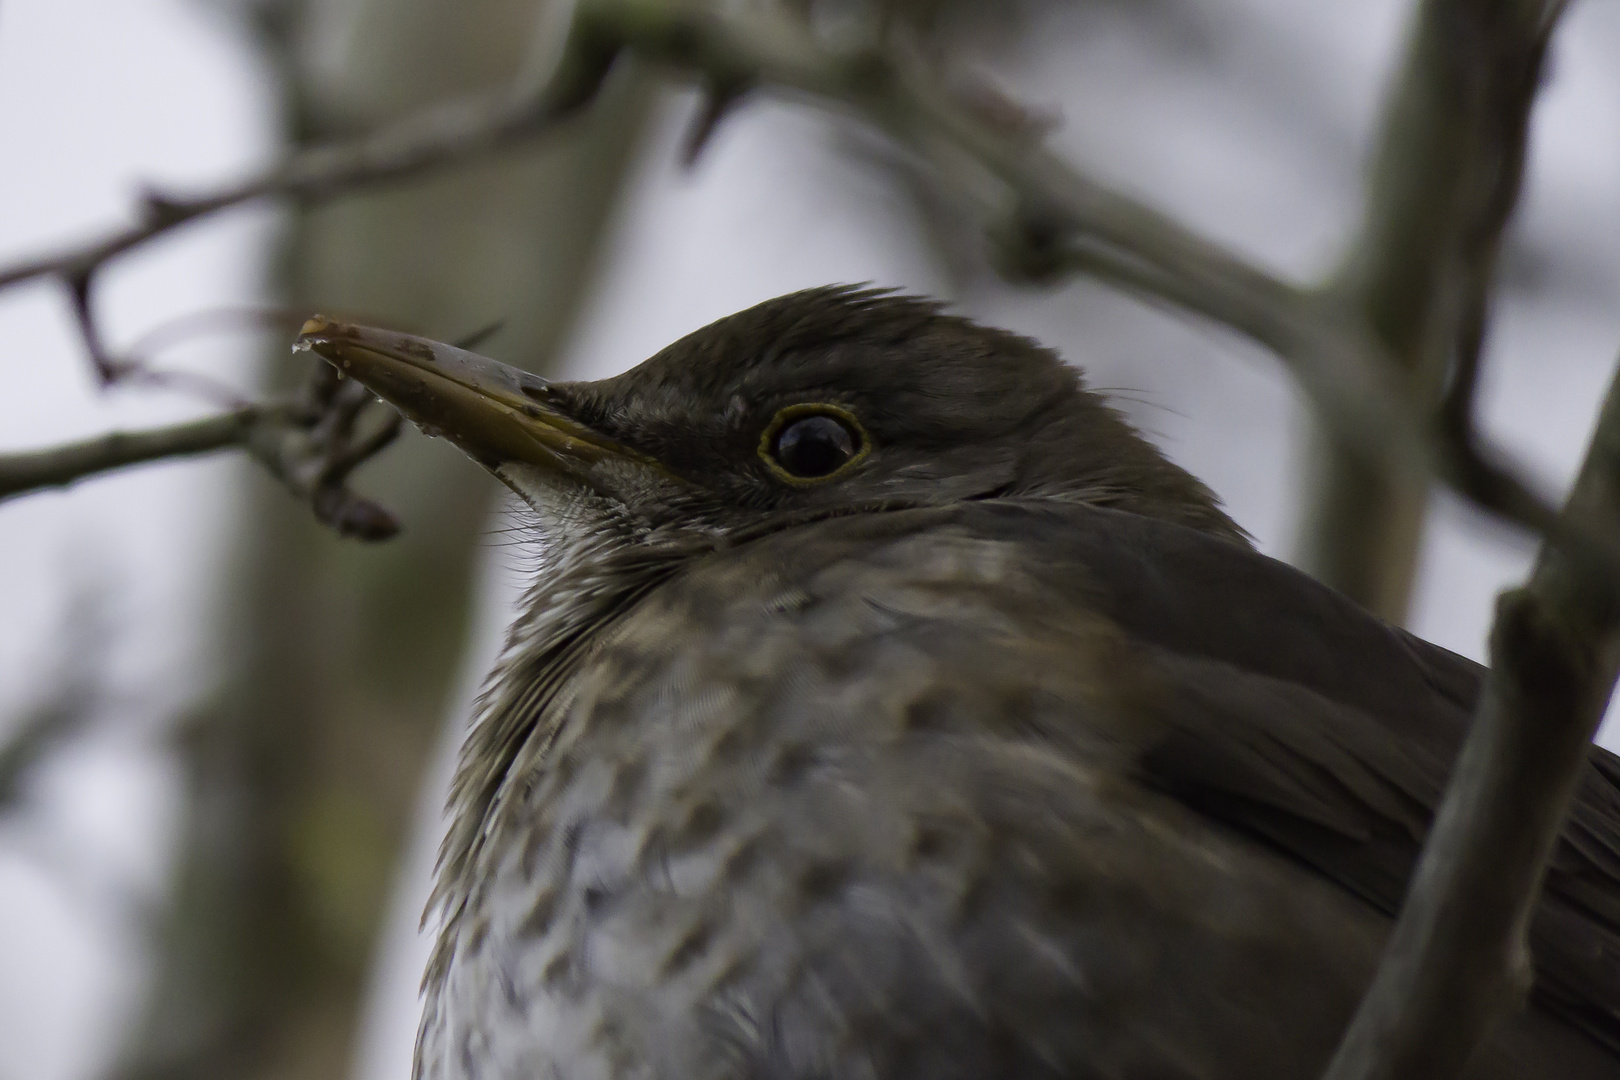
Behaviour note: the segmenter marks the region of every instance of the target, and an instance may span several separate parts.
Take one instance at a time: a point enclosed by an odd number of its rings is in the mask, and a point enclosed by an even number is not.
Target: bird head
[[[450,345],[316,317],[305,325],[300,342],[393,404],[428,433],[443,435],[490,470],[558,529],[610,535],[637,544],[720,545],[785,526],[842,514],[937,505],[993,497],[1038,497],[1078,501],[1167,518],[1239,541],[1243,536],[1205,486],[1166,459],[1052,352],[1023,337],[946,314],[933,302],[879,291],[829,287],[781,296],[697,330],[622,375],[591,382],[552,382]]]

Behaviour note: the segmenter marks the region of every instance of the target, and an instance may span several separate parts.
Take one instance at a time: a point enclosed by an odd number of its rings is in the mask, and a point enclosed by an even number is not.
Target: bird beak
[[[335,366],[341,375],[354,378],[391,404],[429,435],[442,435],[499,476],[511,465],[533,465],[548,473],[560,473],[588,481],[592,466],[609,457],[651,464],[649,460],[571,419],[551,403],[553,389],[547,380],[454,346],[402,333],[346,324],[317,315],[305,323],[294,348],[314,352]]]

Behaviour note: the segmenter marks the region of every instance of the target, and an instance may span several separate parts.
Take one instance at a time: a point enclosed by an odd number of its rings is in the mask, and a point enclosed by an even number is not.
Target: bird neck
[[[474,710],[475,719],[462,750],[449,801],[450,828],[441,853],[438,882],[430,906],[453,920],[474,878],[489,823],[496,814],[506,780],[519,758],[536,759],[545,752],[564,710],[572,674],[642,596],[713,545],[690,535],[674,538],[650,536],[611,520],[585,520],[546,513],[540,526],[541,567],[524,601],[524,613],[512,624],[502,656],[491,673]]]

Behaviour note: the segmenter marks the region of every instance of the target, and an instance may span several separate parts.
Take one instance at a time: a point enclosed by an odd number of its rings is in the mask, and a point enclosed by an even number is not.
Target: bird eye
[[[852,415],[837,407],[828,405],[795,405],[781,410],[766,430],[761,443],[761,455],[778,475],[791,482],[802,483],[826,479],[865,455],[869,447],[863,431]]]

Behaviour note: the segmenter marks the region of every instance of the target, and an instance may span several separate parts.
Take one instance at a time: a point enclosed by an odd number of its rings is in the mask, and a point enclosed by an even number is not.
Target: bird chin
[[[545,547],[555,556],[583,547],[594,547],[622,531],[610,510],[611,502],[584,482],[561,476],[556,471],[527,463],[506,463],[494,470],[496,475],[535,512],[537,526]]]
[[[582,501],[590,497],[589,488],[582,482],[572,480],[561,475],[554,469],[524,462],[504,462],[493,469],[494,474],[525,502],[545,519],[577,515]]]
[[[534,524],[544,550],[543,562],[551,574],[585,565],[593,559],[611,562],[609,554],[613,549],[630,546],[647,528],[627,512],[626,503],[587,478],[566,475],[550,467],[520,462],[507,462],[492,470],[534,513]],[[594,479],[625,479],[620,476]]]

